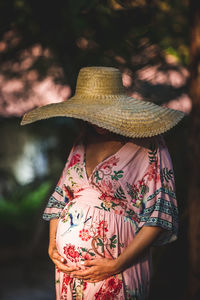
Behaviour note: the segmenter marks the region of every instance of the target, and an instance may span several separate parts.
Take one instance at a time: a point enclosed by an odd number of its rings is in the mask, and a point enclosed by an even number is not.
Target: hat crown
[[[87,98],[94,97],[100,97],[113,96],[120,95],[125,93],[125,91],[124,87],[122,83],[122,77],[120,72],[118,69],[111,67],[86,67],[81,69],[78,76],[75,94],[77,96],[86,96]]]

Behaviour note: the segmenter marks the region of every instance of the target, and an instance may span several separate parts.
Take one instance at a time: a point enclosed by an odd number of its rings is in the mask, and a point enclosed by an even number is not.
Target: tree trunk
[[[188,239],[189,237],[189,295],[188,299],[195,300],[200,299],[200,2],[196,0],[190,0],[190,24],[191,28],[190,35],[190,71],[191,75],[190,82],[190,95],[192,100],[193,106],[190,117],[189,128],[189,135],[188,139],[189,143],[189,147],[188,151],[189,157],[190,175],[189,173],[190,182],[189,180],[188,198],[189,220]]]

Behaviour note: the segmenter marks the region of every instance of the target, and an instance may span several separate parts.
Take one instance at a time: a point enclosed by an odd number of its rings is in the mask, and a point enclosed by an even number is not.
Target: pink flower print
[[[106,221],[101,221],[98,226],[97,229],[98,234],[99,236],[103,236],[104,232],[108,232],[107,223]]]
[[[56,266],[55,265],[56,271],[56,272],[60,273],[60,269]]]
[[[118,215],[122,215],[123,214],[123,210],[116,210],[118,209],[114,210],[114,213]]]
[[[125,209],[127,205],[126,202],[118,198],[111,196],[103,194],[98,198],[103,201],[105,207],[108,208],[114,207],[115,205],[119,205],[123,208]]]
[[[91,237],[88,230],[87,229],[83,229],[79,231],[79,237],[84,241],[88,241]]]
[[[75,246],[70,244],[68,246],[67,244],[64,248],[64,252],[67,258],[73,262],[77,262],[79,261],[78,257],[79,259],[79,255],[78,251],[75,250]]]
[[[144,180],[142,179],[143,180],[139,180],[138,183],[139,187],[144,184]]]
[[[160,180],[160,165],[157,165],[157,162],[153,162],[155,163],[152,163],[152,165],[150,165],[148,169],[146,174],[144,175],[147,176],[148,174],[148,181],[155,180],[157,182],[161,181]]]
[[[111,175],[112,171],[112,167],[110,166],[108,166],[104,168],[102,172],[103,172],[104,176],[107,175],[105,176]]]
[[[113,186],[111,182],[111,181],[106,182],[106,181],[104,178],[101,183],[101,191],[105,194],[109,194],[113,192]]]
[[[81,256],[86,260],[91,260],[92,258],[92,256],[87,252],[83,252]]]
[[[153,180],[155,176],[155,170],[156,172],[155,168],[155,164],[152,164],[149,169],[148,172],[148,176],[149,174],[148,179],[149,181]]]
[[[104,198],[104,200],[108,202],[113,201],[114,201],[115,198],[114,197],[105,195]]]
[[[84,291],[87,287],[87,282],[85,281],[83,281],[83,289]]]
[[[110,195],[104,194],[104,193],[98,198],[101,200],[105,202],[113,202],[117,204],[118,204],[120,200],[119,199],[114,197]]]
[[[157,183],[158,182],[160,181],[160,173],[157,172],[155,178]]]
[[[103,201],[107,201],[108,199],[111,200],[111,196],[108,196],[104,193],[103,192],[99,198],[99,199]]]
[[[74,279],[72,278],[67,274],[64,273],[62,287],[62,294],[65,293],[63,294],[67,294],[67,285]]]
[[[116,158],[115,156],[113,157],[112,157],[103,163],[101,167],[103,169],[109,168],[113,166],[116,166],[119,161],[119,158]]]
[[[117,279],[114,278],[116,277],[114,277],[108,280],[108,284],[107,284],[110,290],[110,293],[112,289],[112,292],[116,295],[117,295],[122,287],[121,281],[120,283]]]
[[[77,154],[73,155],[73,156],[68,167],[69,168],[80,162],[80,154]]]
[[[98,300],[112,300],[116,299],[116,297],[119,293],[122,288],[122,284],[121,280],[118,279],[116,275],[116,277],[113,276],[113,277],[106,279],[105,284],[101,288],[95,295],[95,299]]]

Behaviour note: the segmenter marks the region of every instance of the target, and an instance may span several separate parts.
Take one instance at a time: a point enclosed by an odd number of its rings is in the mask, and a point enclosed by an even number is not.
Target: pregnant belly
[[[62,213],[58,223],[56,241],[58,250],[61,255],[66,258],[68,265],[79,265],[80,262],[88,259],[99,258],[117,258],[123,250],[134,236],[134,228],[130,222],[126,221],[122,215],[115,214],[112,210],[106,210],[101,207],[101,202],[99,198],[99,194],[97,191],[88,189],[82,191],[77,197],[67,204]]]
[[[99,192],[92,189],[87,189],[80,192],[82,193],[76,195],[75,199],[66,205],[62,213],[58,223],[56,238],[56,242],[59,253],[66,258],[68,265],[76,265],[83,261],[87,259],[91,259],[97,257],[104,257],[104,253],[103,248],[99,253],[97,242],[103,243],[101,236],[107,224],[107,222],[101,222],[101,217],[102,213],[94,206],[99,203]]]

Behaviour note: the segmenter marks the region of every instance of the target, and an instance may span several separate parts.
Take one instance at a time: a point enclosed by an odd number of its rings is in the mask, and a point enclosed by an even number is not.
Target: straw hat
[[[86,67],[81,69],[78,76],[75,94],[74,96],[60,103],[54,103],[33,109],[25,114],[20,124],[23,125],[47,118],[62,116],[75,118],[84,120],[118,134],[129,137],[151,137],[165,132],[174,126],[186,115],[180,111],[160,106],[148,101],[139,100],[126,95],[122,82],[122,77],[120,72],[118,69],[110,67]]]

